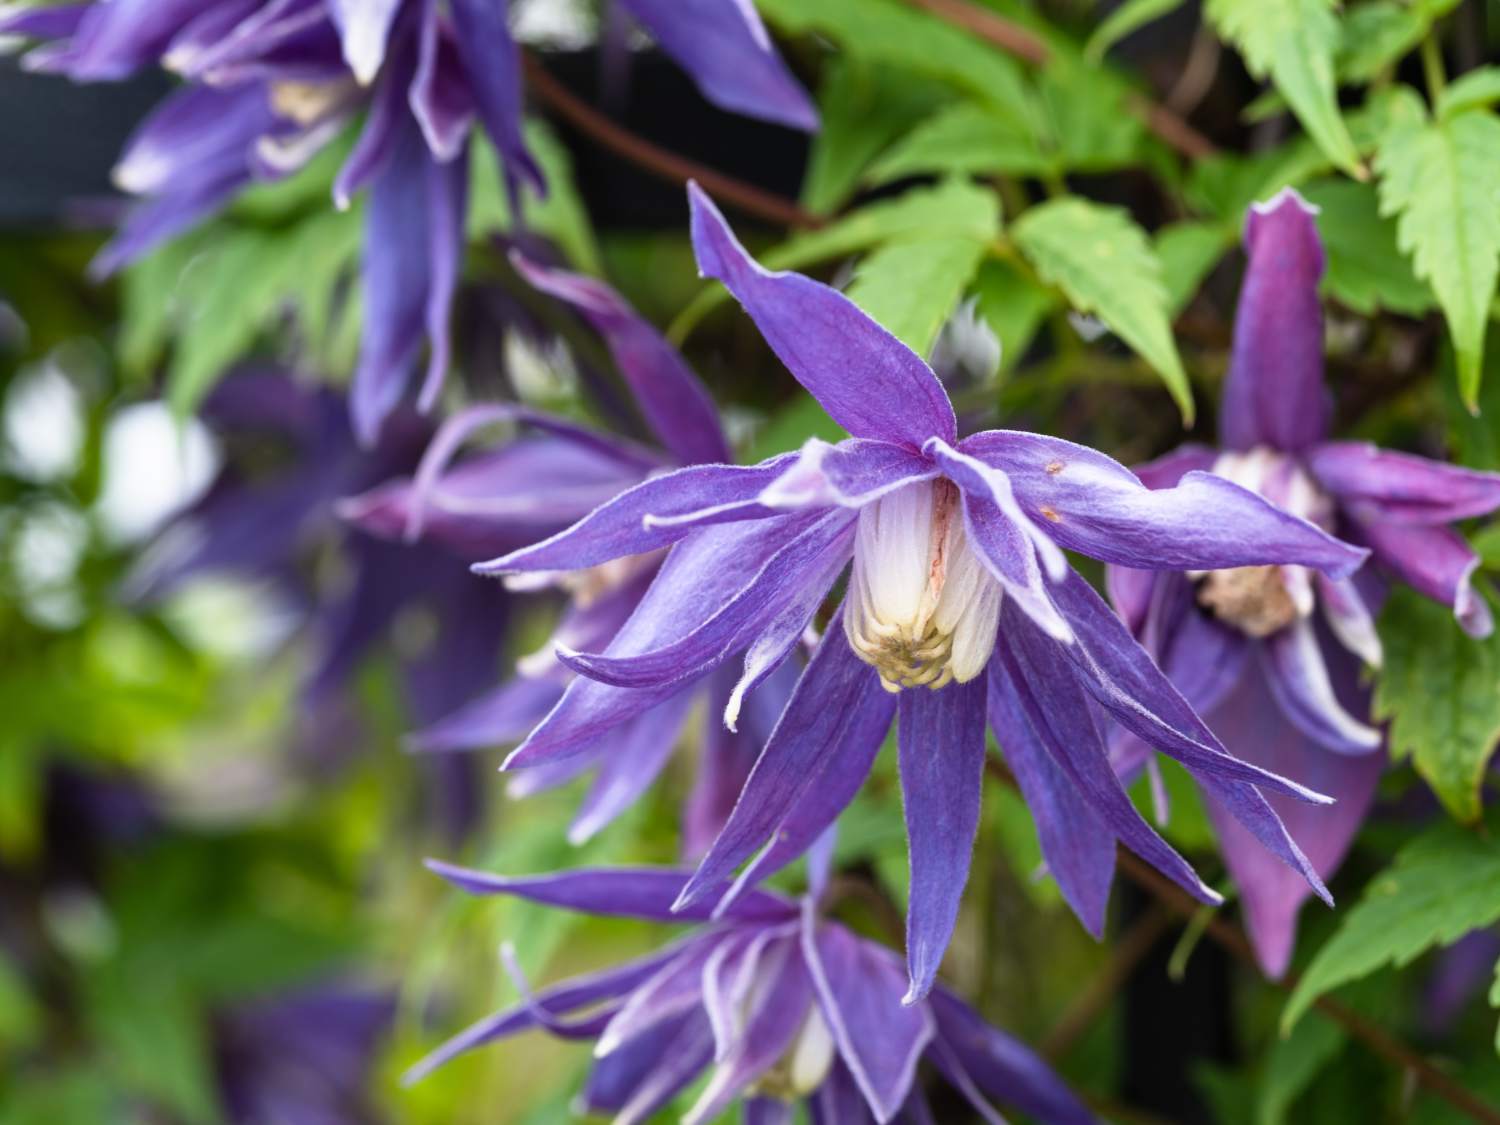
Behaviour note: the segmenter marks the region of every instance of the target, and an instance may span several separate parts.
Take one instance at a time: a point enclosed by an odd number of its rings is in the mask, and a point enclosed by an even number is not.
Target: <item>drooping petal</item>
[[[671,545],[692,532],[694,525],[657,522],[647,526],[645,517],[714,508],[735,519],[762,519],[780,514],[758,503],[757,496],[782,471],[794,455],[788,454],[748,467],[725,465],[693,466],[657,476],[621,493],[567,529],[539,543],[475,567],[476,574],[501,574],[509,572],[570,570],[592,566],[631,554],[641,554]]]
[[[727,942],[710,934],[703,934],[687,939],[678,955],[661,966],[659,970],[633,990],[600,1034],[594,1048],[595,1057],[603,1058],[626,1046],[635,1038],[701,1004],[703,999],[701,984],[705,966]]]
[[[1273,771],[1293,777],[1336,798],[1334,807],[1319,810],[1273,794],[1268,799],[1317,872],[1325,879],[1334,875],[1370,806],[1385,762],[1382,754],[1347,755],[1331,753],[1285,720],[1259,669],[1252,669],[1236,690],[1207,716],[1233,753]],[[1247,830],[1212,796],[1206,804],[1230,872],[1240,890],[1247,929],[1262,969],[1272,978],[1283,976],[1294,949],[1298,911],[1311,892],[1305,879],[1256,845]],[[1360,695],[1350,662],[1330,652],[1342,691],[1353,705]]]
[[[1406,525],[1377,519],[1359,519],[1359,535],[1371,546],[1378,562],[1420,593],[1453,608],[1456,619],[1465,631],[1476,638],[1487,637],[1493,630],[1492,614],[1486,599],[1473,588],[1472,579],[1481,561],[1460,535],[1448,527]]]
[[[411,43],[403,43],[392,59],[388,74],[374,90],[364,126],[354,146],[334,180],[333,195],[335,203],[341,210],[349,207],[355,194],[384,175],[391,164],[399,159],[405,167],[395,170],[404,173],[406,179],[414,180],[420,177],[419,165],[431,158],[419,126],[410,109],[408,93],[416,74],[418,56]]]
[[[568,842],[578,845],[586,842],[632,805],[660,774],[676,746],[682,726],[694,701],[694,693],[684,690],[634,719],[611,739],[608,754],[601,755],[599,771],[568,829]]]
[[[929,1000],[936,1023],[935,1047],[942,1047],[931,1056],[939,1069],[950,1076],[961,1068],[965,1085],[1050,1125],[1093,1125],[1098,1120],[1047,1064],[1023,1044],[985,1022],[967,1004],[940,986]]]
[[[836,1061],[825,1083],[807,1100],[807,1108],[813,1125],[879,1125],[849,1070],[840,1061]]]
[[[1266,676],[1273,695],[1283,715],[1306,735],[1330,751],[1345,754],[1365,754],[1379,747],[1382,741],[1379,730],[1349,713],[1335,693],[1328,672],[1323,652],[1312,623],[1307,620],[1299,620],[1265,640],[1261,649]]]
[[[614,290],[597,279],[540,266],[514,250],[510,261],[526,280],[538,289],[573,305],[604,339],[619,370],[630,387],[653,433],[685,464],[732,461],[732,455],[722,431],[713,399],[676,349]]]
[[[445,31],[437,3],[428,0],[422,18],[417,69],[410,86],[408,99],[411,111],[418,122],[434,158],[440,162],[452,160],[465,150],[474,115],[474,105],[470,90],[462,77],[462,67],[454,40]]]
[[[577,1111],[612,1117],[625,1108],[637,1090],[647,1083],[663,1062],[688,1047],[698,1055],[697,1067],[682,1080],[684,1085],[691,1081],[692,1075],[708,1061],[703,1052],[703,1015],[695,1010],[670,1019],[647,1030],[604,1057],[596,1059],[578,1096]]]
[[[1101,453],[1064,440],[1018,431],[987,431],[964,440],[959,449],[1006,473],[1023,508],[1058,544],[1110,563],[1152,570],[1198,570],[1292,562],[1344,577],[1360,565],[1367,553],[1332,537],[1309,522],[1279,509],[1258,495],[1210,473],[1189,471],[1171,488],[1148,489],[1134,473]]]
[[[700,983],[703,1007],[708,1016],[715,1040],[715,1061],[722,1061],[730,1056],[744,1031],[750,994],[756,983],[762,963],[774,956],[778,963],[796,948],[796,937],[801,920],[772,928],[742,929],[722,940],[702,967]]]
[[[384,61],[387,41],[394,19],[404,0],[330,0],[329,10],[339,28],[345,61],[360,85],[370,85]]]
[[[64,5],[56,15],[24,11],[30,19],[15,20],[6,33],[42,37],[72,35],[48,69],[62,69],[76,82],[116,81],[127,77],[138,69],[152,64],[174,34],[197,13],[201,0],[117,0],[109,4],[89,4],[79,11],[72,5]]]
[[[708,908],[675,910],[671,907],[688,881],[689,873],[665,868],[579,868],[546,875],[507,876],[465,868],[430,859],[425,866],[463,890],[476,895],[504,894],[543,904],[593,914],[656,921],[703,921],[710,915]],[[795,915],[796,907],[780,896],[759,889],[743,896],[725,915],[738,920],[781,921]]]
[[[902,1003],[910,1004],[924,998],[931,989],[957,919],[979,821],[985,754],[986,682],[981,678],[962,684],[952,684],[938,691],[913,689],[900,692],[898,725],[900,774],[907,831],[910,872],[910,891],[907,921],[907,956],[911,986]]]
[[[1246,450],[1262,444],[1284,452],[1300,452],[1322,439],[1328,430],[1331,404],[1323,381],[1323,316],[1318,287],[1326,263],[1312,208],[1289,187],[1267,202],[1253,205],[1244,230],[1248,264],[1236,312],[1232,355],[1220,411],[1221,438],[1228,448]]]
[[[501,157],[513,208],[519,201],[519,184],[524,180],[539,194],[545,194],[546,187],[542,172],[529,151],[522,132],[522,80],[519,50],[509,31],[507,15],[508,0],[448,0],[459,54],[466,70],[477,113]]]
[[[1487,514],[1500,508],[1500,474],[1478,471],[1407,454],[1383,450],[1369,443],[1337,442],[1320,444],[1307,453],[1306,464],[1321,485],[1347,504],[1370,504],[1383,520],[1422,524],[1443,524]]]
[[[889,442],[855,438],[833,445],[814,437],[806,442],[791,465],[764,490],[760,502],[775,508],[789,508],[838,505],[857,509],[903,487],[936,476],[938,471],[931,459]]]
[[[813,523],[782,546],[732,599],[696,628],[667,646],[646,652],[617,656],[559,652],[562,662],[582,674],[616,686],[651,688],[679,684],[702,675],[709,665],[721,662],[764,630],[789,606],[799,606],[804,621],[829,588],[850,555],[857,516],[850,512],[837,510],[817,517]]]
[[[424,751],[467,750],[516,742],[525,737],[557,703],[563,692],[563,684],[551,678],[518,676],[408,737],[412,748]]]
[[[424,306],[424,321],[430,351],[427,370],[418,399],[418,408],[425,413],[432,409],[441,390],[451,357],[449,323],[453,301],[462,269],[469,172],[468,152],[464,149],[450,161],[429,164],[426,178],[429,233],[427,250],[428,256],[429,285]]]
[[[878,1121],[888,1121],[898,1112],[912,1087],[917,1062],[933,1035],[933,1019],[927,1003],[904,1005],[901,999],[906,987],[905,974],[894,955],[857,938],[837,924],[817,921],[814,904],[804,901],[802,951],[811,974],[820,1009],[838,1047],[839,1054]]]
[[[1187,862],[1144,822],[1121,786],[1109,762],[1090,701],[1063,654],[1068,646],[1059,646],[1035,629],[1019,611],[1002,608],[1002,637],[989,673],[998,680],[997,693],[1005,705],[1018,707],[1029,726],[1065,774],[1115,836],[1199,900],[1216,905],[1222,898],[1204,883]]]
[[[665,1048],[655,1057],[653,1064],[640,1079],[629,1099],[614,1117],[612,1125],[638,1125],[648,1120],[691,1084],[713,1057],[713,1041],[707,1019],[701,1011],[695,1011],[685,1019]]]
[[[13,36],[42,39],[66,38],[75,34],[85,14],[95,7],[90,3],[75,3],[38,8],[28,7],[7,7],[0,11],[0,34]]]
[[[695,873],[683,896],[683,905],[702,901],[777,831],[814,787],[824,784],[825,770],[844,753],[856,753],[852,744],[868,734],[869,715],[861,713],[873,703],[880,690],[877,672],[853,654],[840,628],[830,627],[810,662],[768,744],[760,756],[728,822]]]
[[[988,717],[1035,824],[1046,865],[1064,897],[1082,923],[1097,939],[1102,939],[1108,901],[1115,866],[1116,834],[1092,813],[1089,804],[1049,752],[1041,734],[1030,725],[1023,705],[1013,692],[1008,677],[993,668],[986,678],[989,688]]]
[[[665,52],[692,76],[706,98],[724,109],[810,132],[818,128],[818,112],[777,54],[752,4],[744,0],[621,0],[624,7],[649,30]]]
[[[1383,662],[1382,645],[1375,625],[1374,614],[1353,579],[1332,580],[1325,575],[1318,575],[1315,584],[1319,604],[1330,629],[1343,647],[1369,665],[1378,668]]]
[[[777,356],[838,423],[856,437],[875,438],[919,449],[930,436],[953,442],[957,423],[945,391],[929,367],[912,351],[836,290],[796,273],[766,271],[746,253],[711,200],[696,184],[689,184],[692,238],[701,275],[722,281],[750,315]]]

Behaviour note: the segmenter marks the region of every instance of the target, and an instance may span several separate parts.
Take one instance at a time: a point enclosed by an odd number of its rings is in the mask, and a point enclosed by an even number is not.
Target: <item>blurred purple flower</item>
[[[1335,534],[1366,545],[1387,575],[1451,606],[1464,630],[1481,637],[1492,629],[1488,605],[1470,584],[1479,560],[1449,523],[1500,508],[1500,477],[1357,443],[1328,441],[1329,401],[1323,378],[1323,318],[1317,289],[1325,261],[1312,209],[1290,188],[1250,211],[1245,238],[1249,261],[1237,315],[1232,361],[1221,411],[1224,451],[1188,445],[1136,471],[1149,488],[1167,489],[1204,470],[1246,487]],[[1316,574],[1296,564],[1162,575],[1111,566],[1108,588],[1121,615],[1172,681],[1236,756],[1336,797],[1335,808],[1314,812],[1275,793],[1269,798],[1320,877],[1335,872],[1371,802],[1384,759],[1381,733],[1368,722],[1368,693],[1358,683],[1359,664],[1380,665],[1382,648],[1373,621],[1380,590],[1372,577]],[[1248,927],[1263,969],[1273,977],[1284,973],[1294,946],[1297,915],[1308,888],[1253,846],[1217,793],[1205,793],[1225,860],[1243,895]],[[1135,732],[1123,731],[1114,742],[1117,765],[1127,777],[1148,764],[1154,754]]]
[[[660,449],[639,444],[544,413],[510,405],[479,406],[454,417],[440,430],[413,476],[392,480],[342,505],[344,515],[369,532],[397,539],[437,541],[470,561],[518,549],[556,533],[629,488],[684,464],[728,461],[732,455],[710,395],[676,350],[614,291],[595,279],[541,266],[515,253],[511,261],[533,285],[571,305],[601,335]],[[472,700],[414,736],[414,745],[425,750],[471,749],[520,742],[557,704],[574,673],[556,660],[556,649],[602,648],[627,630],[661,563],[662,551],[648,551],[575,572],[531,574],[508,583],[517,590],[561,589],[571,603],[544,648],[520,660],[517,676]],[[632,715],[609,744],[597,743],[554,767],[518,775],[509,790],[517,798],[570,782],[592,768],[597,774],[568,832],[573,842],[585,841],[632,805],[663,771],[700,694],[697,683],[688,685]],[[707,678],[707,726],[698,775],[684,818],[684,854],[700,856],[725,819],[796,678],[790,664],[751,697],[744,731],[726,731],[717,719],[735,684],[724,672]],[[452,464],[461,445],[482,425],[509,421],[537,431]]]
[[[738,1098],[745,1098],[744,1120],[762,1125],[791,1123],[801,1102],[816,1125],[858,1125],[862,1122],[930,1122],[934,1120],[914,1074],[923,1057],[989,1121],[1001,1120],[990,1100],[1007,1103],[1050,1125],[1091,1123],[1096,1119],[1038,1056],[997,1029],[942,986],[918,1004],[903,1005],[904,975],[897,955],[821,916],[818,890],[797,902],[759,889],[748,893],[712,923],[707,909],[673,910],[689,873],[664,869],[581,870],[527,878],[508,878],[432,862],[429,867],[474,895],[504,894],[576,911],[653,921],[703,923],[656,953],[531,993],[506,950],[507,964],[522,994],[521,1004],[474,1024],[410,1070],[410,1082],[466,1050],[536,1027],[566,1039],[594,1039],[595,1065],[576,1105],[580,1113],[611,1115],[617,1125],[646,1121],[711,1067],[710,1078],[683,1120],[690,1124],[714,1120]]]
[[[499,151],[514,211],[522,182],[541,193],[546,185],[523,137],[520,56],[508,27],[505,0],[177,0],[115,0],[55,10],[0,10],[0,32],[55,40],[29,53],[28,66],[85,81],[115,80],[158,61],[194,84],[169,98],[137,131],[116,170],[120,187],[145,198],[94,266],[105,275],[214,212],[252,181],[279,177],[301,167],[362,108],[368,109],[362,133],[334,183],[335,201],[346,208],[357,191],[369,187],[363,271],[365,310],[360,358],[350,398],[357,435],[370,446],[414,379],[424,338],[429,352],[419,400],[425,411],[436,399],[450,360],[448,320],[462,263],[471,129],[476,121]],[[691,76],[708,99],[729,110],[804,130],[817,128],[816,111],[780,59],[749,0],[620,0],[624,7]]]
[[[834,446],[819,442],[754,466],[697,465],[648,479],[551,539],[476,568],[490,574],[584,569],[673,546],[633,616],[601,655],[560,649],[560,659],[582,674],[506,765],[557,770],[621,724],[744,652],[744,669],[724,712],[733,730],[745,694],[783,664],[852,557],[848,594],[753,771],[724,831],[683,893],[681,907],[696,905],[764,844],[734,892],[789,862],[818,838],[855,794],[899,709],[901,770],[912,873],[908,937],[912,1000],[927,995],[954,925],[979,817],[986,717],[995,726],[1035,814],[1051,871],[1090,930],[1100,933],[1118,838],[1206,902],[1219,898],[1138,816],[1110,767],[1102,739],[1100,708],[1183,763],[1228,804],[1266,846],[1323,890],[1257,787],[1320,803],[1327,799],[1228,755],[1098,596],[1066,563],[1064,548],[1134,567],[1219,567],[1294,561],[1344,576],[1366,555],[1218,476],[1190,473],[1175,490],[1152,492],[1118,462],[1073,443],[1027,433],[994,430],[959,441],[949,399],[927,365],[838,292],[798,274],[766,272],[746,255],[706,195],[692,187],[693,238],[702,273],[724,281],[792,372],[854,438]]]

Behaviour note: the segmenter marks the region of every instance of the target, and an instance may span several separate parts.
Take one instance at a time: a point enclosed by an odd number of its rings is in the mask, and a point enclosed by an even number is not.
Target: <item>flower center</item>
[[[1222,621],[1257,639],[1267,637],[1311,614],[1315,605],[1311,573],[1306,567],[1295,565],[1239,567],[1189,575],[1199,582],[1197,601]],[[1274,451],[1259,446],[1247,452],[1226,452],[1215,462],[1212,472],[1263,496],[1288,511],[1326,528],[1331,522],[1332,505],[1297,463]]]
[[[847,639],[857,655],[876,669],[888,691],[925,686],[936,689],[954,681],[966,682],[978,676],[990,659],[997,630],[1002,591],[967,544],[958,492],[951,482],[941,480],[908,485],[864,507],[860,512],[850,587],[843,620]]]

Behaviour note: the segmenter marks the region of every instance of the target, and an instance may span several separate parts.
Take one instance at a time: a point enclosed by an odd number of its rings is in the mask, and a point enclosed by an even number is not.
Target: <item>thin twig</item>
[[[1104,967],[1081,991],[1041,1041],[1039,1048],[1044,1057],[1055,1063],[1064,1056],[1110,1003],[1137,966],[1169,927],[1172,914],[1157,904],[1141,917],[1112,945],[1110,959]]]
[[[1484,1102],[1393,1035],[1330,997],[1322,996],[1312,1006],[1339,1025],[1371,1051],[1414,1076],[1417,1082],[1470,1118],[1485,1125],[1500,1125],[1500,1111]],[[1144,861],[1122,847],[1117,851],[1117,863],[1123,874],[1162,905],[1185,920],[1196,916],[1199,903]],[[1206,934],[1226,951],[1259,970],[1252,947],[1240,929],[1222,917],[1214,917],[1206,923]],[[1006,767],[995,758],[987,758],[987,773],[1014,788],[1017,782]],[[1299,977],[1292,972],[1271,983],[1286,992],[1294,988]]]
[[[1046,43],[1034,33],[991,10],[979,7],[968,0],[906,0],[909,4],[924,9],[955,26],[971,32],[1012,55],[1030,64],[1040,66],[1047,61],[1051,53]],[[1197,159],[1215,154],[1218,150],[1209,139],[1168,108],[1140,95],[1133,95],[1128,102],[1130,110],[1140,117],[1149,130],[1184,156]]]
[[[539,98],[565,119],[608,149],[661,179],[681,184],[694,179],[715,198],[753,216],[781,226],[806,228],[820,226],[822,219],[792,201],[720,172],[660,147],[617,124],[572,93],[546,70],[530,53],[523,53],[523,66],[527,84]]]

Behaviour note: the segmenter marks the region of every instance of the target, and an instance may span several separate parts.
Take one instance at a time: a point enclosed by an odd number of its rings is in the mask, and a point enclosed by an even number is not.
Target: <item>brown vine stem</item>
[[[968,31],[1006,52],[1032,65],[1042,66],[1051,55],[1049,46],[1034,33],[991,10],[979,7],[968,0],[906,0],[911,5],[925,10],[953,25]],[[1219,150],[1210,140],[1170,109],[1143,96],[1135,95],[1129,99],[1129,107],[1156,136],[1183,155],[1195,159],[1213,155]]]
[[[1500,1111],[1484,1102],[1395,1036],[1332,998],[1323,995],[1312,1006],[1333,1021],[1372,1052],[1412,1075],[1419,1084],[1475,1121],[1488,1125],[1500,1125]],[[1124,875],[1168,910],[1187,921],[1197,915],[1200,904],[1141,859],[1122,847],[1117,851],[1117,864]],[[1212,941],[1259,972],[1252,947],[1238,927],[1217,915],[1207,922],[1205,932]],[[986,771],[1000,782],[1015,787],[1015,779],[1000,761],[988,757]],[[1272,984],[1287,992],[1297,985],[1298,975],[1292,972]]]
[[[824,220],[794,202],[662,148],[619,125],[568,90],[528,51],[521,55],[526,82],[536,95],[559,115],[606,148],[661,179],[681,184],[695,179],[710,195],[752,216],[782,226],[800,228],[818,227]]]

